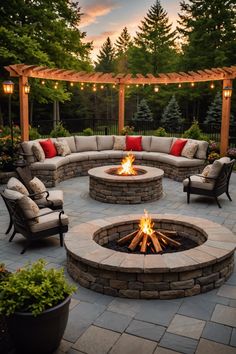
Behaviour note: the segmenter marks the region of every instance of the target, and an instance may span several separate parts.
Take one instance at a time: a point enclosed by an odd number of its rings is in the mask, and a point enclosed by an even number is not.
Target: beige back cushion
[[[18,192],[24,195],[28,196],[29,194],[28,189],[27,191],[26,187],[22,184],[23,183],[16,178],[14,177],[11,177],[8,182],[7,184],[7,188]]]
[[[151,143],[151,141],[152,137],[150,136],[142,136],[142,147],[143,151],[150,151]]]
[[[126,148],[126,136],[114,136],[114,141],[113,150],[125,150]]]
[[[4,196],[8,199],[12,200],[16,200],[21,199],[24,195],[21,193],[17,191],[9,189],[5,189],[4,192]]]
[[[64,139],[59,140],[61,141],[55,141],[54,145],[55,145],[57,152],[58,155],[61,156],[65,157],[66,156],[71,154],[71,151],[69,146],[66,140]]]
[[[75,140],[74,136],[69,136],[71,137],[58,137],[57,139],[58,141],[65,140],[67,143],[69,147],[71,152],[77,152],[76,147]]]
[[[198,143],[191,140],[188,140],[183,149],[181,153],[181,156],[191,159],[195,157],[194,156],[198,148]]]
[[[152,152],[156,152],[169,153],[170,151],[171,146],[173,138],[171,137],[156,137],[152,136],[151,141],[150,151]]]
[[[207,157],[207,153],[208,145],[209,145],[207,141],[191,139],[188,140],[190,140],[197,143],[198,145],[197,152],[196,150],[195,156],[196,158],[205,160]]]
[[[18,204],[26,218],[29,219],[36,217],[32,222],[37,222],[39,221],[37,217],[39,214],[39,208],[35,202],[30,198],[26,196],[23,196],[22,198],[18,200]]]
[[[229,163],[231,161],[230,158],[226,157],[223,157],[218,160],[215,160],[212,165],[212,166],[208,175],[209,178],[217,178],[222,168],[224,163]]]
[[[35,199],[39,199],[45,196],[47,194],[42,193],[42,192],[46,191],[46,188],[44,184],[41,180],[36,177],[34,177],[29,183],[30,189],[35,193],[39,194],[39,195],[35,197]],[[41,192],[42,194],[40,194]]]
[[[113,148],[114,140],[114,136],[99,136],[98,134],[97,139],[97,146],[99,151],[106,150],[112,150]]]
[[[75,136],[75,138],[76,148],[77,152],[88,151],[97,151],[97,141],[96,136]]]

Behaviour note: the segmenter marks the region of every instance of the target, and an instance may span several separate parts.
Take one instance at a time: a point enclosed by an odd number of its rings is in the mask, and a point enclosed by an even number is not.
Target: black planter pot
[[[67,297],[63,302],[56,306],[45,311],[41,314],[35,317],[30,313],[17,312],[13,315],[6,318],[9,332],[15,345],[17,353],[43,354],[53,353],[58,348],[67,324],[69,312],[70,297]]]

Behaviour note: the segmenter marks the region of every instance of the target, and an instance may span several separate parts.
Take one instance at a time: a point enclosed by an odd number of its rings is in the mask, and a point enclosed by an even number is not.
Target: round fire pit
[[[72,278],[83,286],[108,295],[132,298],[152,298],[167,299],[190,296],[209,291],[222,285],[229,277],[233,270],[234,262],[234,252],[236,245],[236,237],[231,231],[220,225],[205,219],[184,216],[180,215],[160,214],[151,216],[156,228],[186,233],[193,240],[197,243],[197,247],[176,253],[156,254],[147,255],[124,253],[102,247],[110,241],[119,239],[137,228],[141,215],[128,215],[95,220],[75,226],[66,234],[65,245],[67,252],[67,269]]]
[[[121,204],[135,204],[153,201],[160,199],[163,193],[162,186],[162,178],[164,174],[163,170],[157,168],[145,166],[133,166],[137,171],[137,175],[131,176],[124,175],[124,176],[115,174],[115,172],[119,166],[115,165],[108,166],[104,166],[91,169],[88,172],[90,179],[89,187],[90,195],[93,199],[106,203]]]

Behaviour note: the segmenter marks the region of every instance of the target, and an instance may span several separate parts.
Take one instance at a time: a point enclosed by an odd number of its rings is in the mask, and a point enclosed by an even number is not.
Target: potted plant
[[[63,269],[49,269],[45,268],[46,262],[41,259],[31,265],[29,264],[14,273],[11,273],[0,282],[0,314],[4,315],[7,323],[8,329],[18,353],[38,353],[42,354],[47,353],[51,353],[56,350],[59,345],[67,323],[69,312],[70,295],[74,292],[76,288],[68,283],[64,276]]]

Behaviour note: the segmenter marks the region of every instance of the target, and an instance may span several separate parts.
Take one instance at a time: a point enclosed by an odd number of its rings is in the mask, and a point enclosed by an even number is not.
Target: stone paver
[[[236,308],[233,308],[219,304],[217,304],[214,311],[212,316],[211,321],[223,324],[234,327],[236,327]]]
[[[113,347],[109,353],[110,354],[140,354],[152,354],[157,344],[153,341],[152,341],[134,336],[127,334],[123,333],[121,336]]]
[[[116,313],[110,311],[106,311],[98,317],[94,323],[97,326],[104,328],[110,329],[114,331],[121,332],[123,332],[128,326],[132,319],[130,316],[128,316]]]
[[[235,354],[235,348],[211,341],[205,339],[201,339],[197,348],[196,353],[197,354]]]
[[[165,327],[141,321],[133,320],[130,324],[128,328],[126,329],[126,333],[127,333],[155,341],[159,341],[164,333],[166,328]]]
[[[232,330],[232,328],[228,326],[227,326],[212,322],[208,322],[205,327],[202,334],[202,337],[206,339],[212,340],[223,344],[229,344],[231,336]]]
[[[203,329],[205,325],[205,321],[194,319],[193,318],[180,315],[175,315],[167,330],[167,332],[169,332],[175,334],[184,336],[195,339],[199,339],[202,333]]]
[[[96,335],[90,335],[95,328],[99,334],[97,338],[103,338],[102,334],[110,333],[107,340],[112,342],[111,338],[118,337],[109,350],[109,354],[150,354],[175,354],[179,353],[216,354],[231,354],[236,353],[236,300],[235,296],[236,276],[236,268],[233,273],[223,286],[212,291],[189,298],[170,300],[135,300],[116,298],[91,291],[78,285],[78,291],[74,294],[70,307],[69,319],[63,340],[56,354],[86,354],[85,348],[95,348],[106,343],[96,344]],[[204,218],[226,226],[236,234],[236,173],[232,174],[230,186],[230,193],[233,201],[229,202],[227,197],[223,195],[219,198],[223,209],[218,208],[214,201],[202,197],[192,196],[190,204],[186,204],[186,194],[182,192],[182,184],[163,177],[164,196],[156,202],[146,203],[145,208],[152,214],[158,213],[177,214]],[[88,191],[88,177],[79,177],[61,183],[54,189],[62,189],[64,193],[64,210],[68,214],[70,222],[70,230],[80,223],[86,223],[97,218],[102,222],[103,218],[133,214],[143,214],[144,205],[116,205],[101,203],[90,199]],[[48,262],[50,267],[66,266],[66,254],[65,249],[60,247],[57,237],[48,238],[30,247],[24,255],[19,254],[26,240],[17,234],[12,243],[8,242],[9,236],[4,234],[7,227],[9,218],[8,213],[2,200],[0,200],[0,261],[5,263],[8,269],[14,271],[28,262],[43,258]],[[187,329],[185,335],[180,335],[169,332],[175,323],[174,318],[185,317],[202,322],[207,321],[202,333],[202,338],[198,340],[186,337]],[[123,316],[117,323],[119,331],[112,331],[113,321],[106,321],[106,313]],[[95,326],[96,321],[104,319],[101,325]],[[84,348],[78,347],[79,343],[83,343]],[[70,277],[66,271],[66,277],[72,281]],[[145,329],[141,333],[139,325]],[[153,339],[145,339],[149,334]],[[104,354],[107,354],[107,346],[104,350]],[[161,331],[166,330],[160,338]],[[150,333],[146,334],[149,327]]]
[[[73,348],[79,350],[88,354],[102,354],[107,353],[118,339],[120,335],[116,332],[93,326],[90,326],[82,335],[79,339],[73,346]]]

